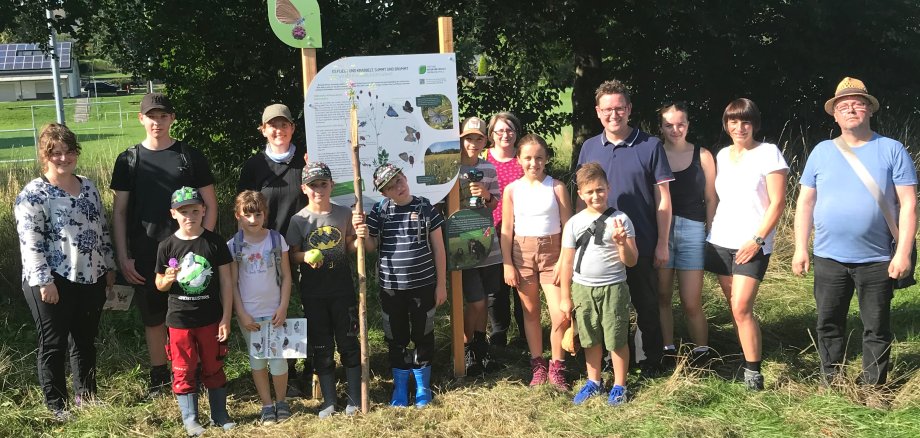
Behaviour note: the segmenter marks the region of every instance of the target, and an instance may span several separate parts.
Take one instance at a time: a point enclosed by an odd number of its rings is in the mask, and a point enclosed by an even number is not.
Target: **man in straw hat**
[[[841,129],[840,137],[819,143],[808,157],[800,182],[801,186],[795,216],[795,251],[791,267],[796,275],[804,275],[809,269],[808,241],[814,225],[814,293],[817,305],[817,345],[826,384],[842,371],[846,351],[845,328],[850,300],[856,288],[863,329],[861,384],[880,385],[886,382],[893,335],[890,328],[890,308],[895,280],[913,276],[910,258],[916,227],[915,198],[917,179],[912,159],[901,143],[873,132],[869,120],[880,109],[878,100],[869,93],[862,81],[847,76],[838,85],[834,96],[825,103],[824,110],[832,116]]]

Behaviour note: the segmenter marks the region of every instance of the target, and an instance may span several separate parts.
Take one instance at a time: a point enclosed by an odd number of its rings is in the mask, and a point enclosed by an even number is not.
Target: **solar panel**
[[[0,71],[9,72],[16,70],[23,70],[32,73],[38,71],[51,69],[51,58],[42,53],[38,44],[19,44],[0,44]],[[59,63],[59,67],[63,70],[69,70],[72,66],[72,42],[58,42],[56,46]]]

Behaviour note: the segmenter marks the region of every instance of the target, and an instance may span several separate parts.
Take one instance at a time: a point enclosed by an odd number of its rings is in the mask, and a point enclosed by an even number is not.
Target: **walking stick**
[[[359,306],[358,310],[360,351],[362,375],[361,382],[361,413],[367,413],[369,409],[369,352],[367,338],[366,276],[365,257],[364,237],[357,237],[357,271],[359,290]],[[362,190],[363,182],[361,174],[359,154],[357,106],[353,100],[350,109],[351,142],[352,152],[351,157],[354,180],[354,190],[356,198],[355,208],[357,212],[363,212]]]

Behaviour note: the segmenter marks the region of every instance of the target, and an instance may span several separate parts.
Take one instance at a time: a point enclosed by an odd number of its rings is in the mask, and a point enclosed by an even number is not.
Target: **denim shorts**
[[[672,216],[668,247],[669,251],[669,259],[664,268],[680,270],[702,270],[704,266],[705,223],[688,219],[680,216]]]

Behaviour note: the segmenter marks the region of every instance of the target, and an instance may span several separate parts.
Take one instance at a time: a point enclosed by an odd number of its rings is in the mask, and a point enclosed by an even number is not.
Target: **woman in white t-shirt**
[[[763,279],[772,252],[775,229],[784,207],[785,186],[788,167],[777,145],[755,141],[754,134],[760,129],[760,113],[753,101],[740,97],[729,104],[723,114],[723,127],[734,142],[717,153],[717,173],[715,184],[719,201],[707,241],[705,253],[705,269],[718,275],[720,285],[729,303],[744,355],[744,382],[750,390],[762,390],[764,386],[761,371],[761,336],[759,324],[753,314],[753,307],[759,284]]]

